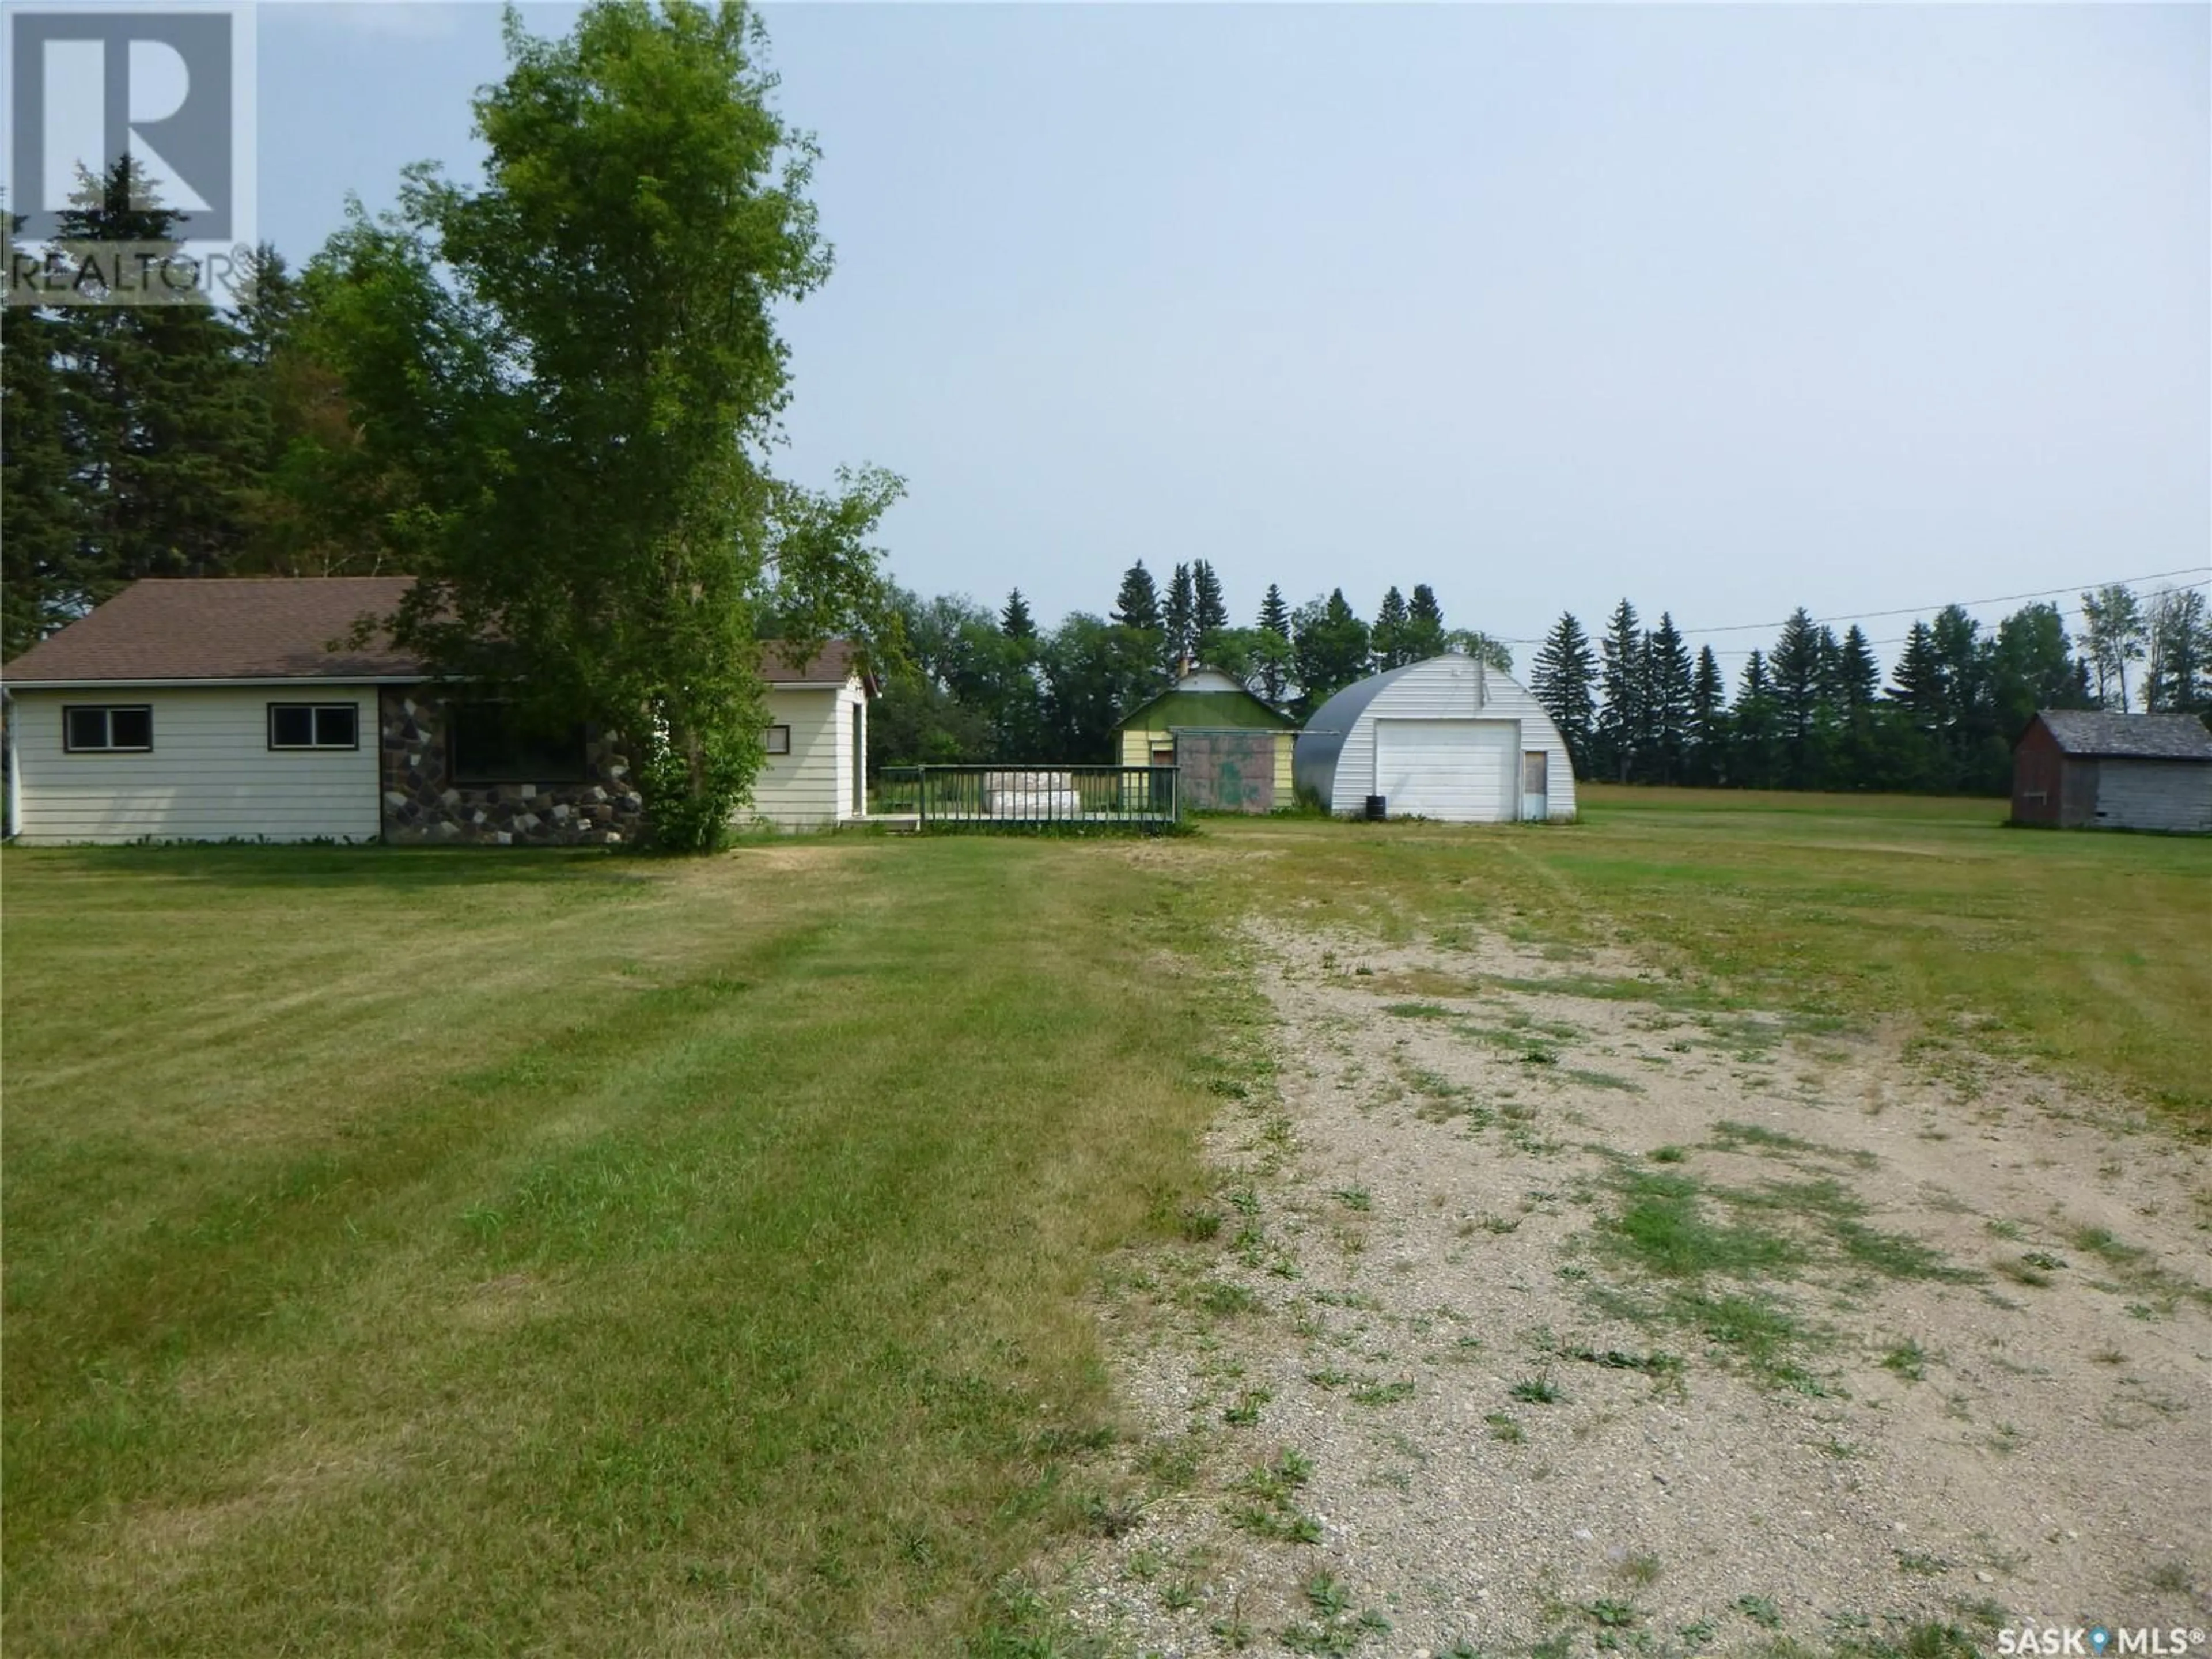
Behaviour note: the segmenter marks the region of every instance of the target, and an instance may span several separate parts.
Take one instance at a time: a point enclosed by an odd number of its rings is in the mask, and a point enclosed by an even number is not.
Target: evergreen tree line
[[[1234,625],[1219,576],[1207,560],[1176,564],[1163,583],[1140,559],[1125,572],[1107,613],[1072,612],[1054,629],[1041,629],[1018,588],[996,613],[965,598],[894,593],[901,647],[888,653],[890,690],[872,713],[871,763],[1054,761],[1068,763],[1105,763],[1116,754],[1114,731],[1124,715],[1172,684],[1185,667],[1201,665],[1229,674],[1293,721],[1301,721],[1332,694],[1360,678],[1455,649],[1478,655],[1510,672],[1510,653],[1481,634],[1449,628],[1431,586],[1389,586],[1371,623],[1356,612],[1340,589],[1294,607],[1270,584],[1249,626]]]
[[[1730,689],[1710,645],[1692,657],[1668,612],[1645,628],[1630,600],[1620,600],[1595,643],[1572,613],[1562,615],[1535,655],[1528,686],[1562,731],[1580,775],[1609,781],[1777,789],[2008,793],[2012,745],[2034,711],[2045,708],[2194,713],[2212,721],[2212,621],[2201,590],[2169,588],[2144,599],[2116,584],[2082,595],[2083,633],[2071,637],[2057,606],[2031,603],[1988,630],[1956,605],[1910,627],[1888,684],[1865,632],[1854,623],[1839,637],[1799,607],[1783,625],[1771,648],[1752,651]]]

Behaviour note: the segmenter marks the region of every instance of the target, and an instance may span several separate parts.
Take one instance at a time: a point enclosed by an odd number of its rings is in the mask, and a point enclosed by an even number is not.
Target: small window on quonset
[[[272,750],[356,749],[358,745],[358,720],[356,707],[351,703],[323,705],[275,703],[268,705],[269,727],[268,744]]]
[[[152,747],[151,709],[147,706],[79,706],[64,707],[64,750],[70,752],[149,751]]]
[[[579,782],[586,780],[586,739],[583,724],[533,721],[512,705],[498,702],[459,702],[449,706],[451,777],[456,783],[532,783]]]

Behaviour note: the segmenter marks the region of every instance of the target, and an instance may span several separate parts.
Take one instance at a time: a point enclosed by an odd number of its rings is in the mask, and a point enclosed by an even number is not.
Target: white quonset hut
[[[1339,815],[1365,815],[1370,798],[1379,798],[1385,815],[1468,823],[1570,819],[1576,812],[1575,782],[1568,751],[1553,722],[1529,692],[1509,677],[1460,653],[1449,653],[1369,678],[1340,691],[1316,711],[1295,741],[1294,772],[1297,794]]]

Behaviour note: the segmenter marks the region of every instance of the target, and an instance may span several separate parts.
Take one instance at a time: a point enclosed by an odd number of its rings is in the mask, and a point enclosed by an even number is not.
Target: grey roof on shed
[[[1336,765],[1347,735],[1371,702],[1383,690],[1420,665],[1418,662],[1370,677],[1338,691],[1316,710],[1296,738],[1293,750],[1294,784],[1298,793],[1316,794],[1324,804],[1332,798]]]
[[[2040,712],[2038,716],[2063,753],[2075,756],[2201,761],[2212,761],[2212,733],[2197,716],[2185,714],[2147,714],[2055,710]]]

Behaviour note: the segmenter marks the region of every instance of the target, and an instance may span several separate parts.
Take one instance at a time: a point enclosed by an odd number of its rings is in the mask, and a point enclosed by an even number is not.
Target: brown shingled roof
[[[363,616],[391,614],[412,584],[411,576],[367,578],[152,579],[140,580],[0,669],[0,678],[12,687],[204,680],[408,678],[422,673],[419,659],[394,649],[380,634],[360,649],[330,650]],[[772,684],[842,684],[856,671],[851,643],[837,639],[795,667],[788,663],[775,641],[763,646],[762,676]]]
[[[411,585],[410,577],[146,580],[138,581],[0,669],[9,686],[198,680],[307,678],[337,679],[402,678],[420,673],[420,664],[379,636],[360,648],[331,649],[364,615],[389,615]]]

